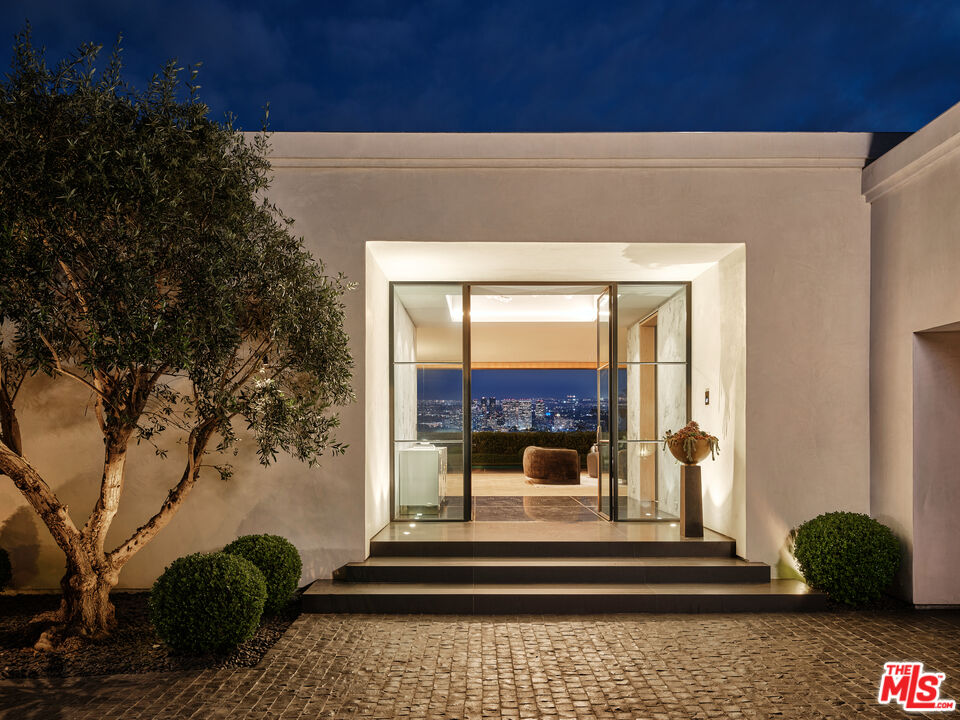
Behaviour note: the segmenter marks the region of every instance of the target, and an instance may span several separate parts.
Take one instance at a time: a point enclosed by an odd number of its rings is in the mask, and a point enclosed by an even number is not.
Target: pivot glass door
[[[392,477],[392,515],[394,520],[468,520],[470,515],[469,460],[469,406],[463,399],[469,396],[469,364],[464,361],[469,336],[464,317],[469,317],[469,295],[462,284],[396,283],[393,288],[391,313]]]
[[[576,448],[587,468],[575,495],[609,521],[673,521],[679,513],[679,465],[664,454],[658,438],[683,426],[690,417],[690,283],[504,283],[490,284],[391,282],[390,333],[390,460],[391,520],[460,521],[473,519],[473,469],[477,467],[478,497],[501,494],[522,497],[525,517],[535,517],[537,505],[522,468],[522,454],[529,445]],[[544,389],[542,374],[554,370],[570,373],[564,381],[577,383],[568,390]],[[490,373],[527,373],[522,386],[518,375],[500,387]],[[583,497],[596,493],[596,507]],[[529,434],[510,444],[509,435]],[[537,434],[553,435],[548,445]],[[592,487],[596,459],[597,489]]]
[[[613,520],[613,499],[615,491],[613,484],[616,473],[615,462],[611,448],[612,425],[611,420],[611,382],[612,378],[611,365],[611,293],[608,287],[598,296],[596,328],[597,333],[597,419],[596,440],[598,456],[598,512],[606,519]]]

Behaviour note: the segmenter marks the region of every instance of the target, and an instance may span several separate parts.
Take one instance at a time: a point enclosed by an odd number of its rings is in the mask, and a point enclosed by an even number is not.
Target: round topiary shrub
[[[8,553],[5,549],[0,548],[0,592],[8,586],[12,579],[12,569]]]
[[[150,598],[150,615],[152,624],[161,639],[176,650],[194,653],[225,651],[252,637],[258,627],[267,595],[264,577],[255,565],[241,557],[224,553],[199,553],[176,559],[154,583]]]
[[[264,610],[268,614],[276,613],[284,608],[298,587],[302,569],[302,563],[299,553],[294,545],[284,538],[276,535],[263,534],[242,536],[224,548],[223,552],[240,556],[251,562],[259,568],[265,578],[267,591],[267,599]]]
[[[878,599],[893,580],[900,563],[900,542],[889,528],[867,515],[849,512],[825,513],[802,524],[796,531],[794,553],[804,577],[811,587],[824,591],[833,599],[855,606]]]

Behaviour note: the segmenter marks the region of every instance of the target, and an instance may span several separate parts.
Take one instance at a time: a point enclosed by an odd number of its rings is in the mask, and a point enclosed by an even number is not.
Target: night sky
[[[471,389],[473,397],[493,396],[499,399],[508,398],[560,398],[573,394],[579,397],[596,398],[596,370],[569,369],[535,370],[526,370],[471,370]]]
[[[597,381],[595,369],[490,369],[484,370],[471,370],[471,394],[474,399],[485,397],[524,399],[547,398],[563,398],[569,395],[576,395],[581,398],[596,398]],[[460,370],[432,370],[421,370],[418,374],[418,393],[420,398],[428,400],[460,400],[462,396],[462,379]],[[621,371],[621,385],[625,388],[626,378],[625,371]]]
[[[110,46],[122,31],[129,79],[139,86],[171,56],[186,64],[202,61],[202,95],[217,115],[232,109],[245,129],[258,129],[264,103],[271,103],[271,127],[276,130],[443,131],[915,130],[960,100],[960,2],[815,0],[571,2],[560,0],[478,0],[293,2],[286,0],[257,3],[235,1],[5,0],[0,6],[0,26],[8,43],[27,17],[33,23],[36,43],[46,46],[55,60],[89,39]]]

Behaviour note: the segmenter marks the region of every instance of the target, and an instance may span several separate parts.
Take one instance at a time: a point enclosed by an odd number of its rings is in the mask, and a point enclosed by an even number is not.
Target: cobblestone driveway
[[[883,662],[915,659],[947,676],[940,696],[960,700],[960,614],[919,612],[872,614],[843,612],[799,614],[567,616],[523,616],[519,617],[302,615],[256,668],[168,674],[0,682],[0,718],[269,718],[282,719],[330,717],[395,718],[569,717],[586,718],[820,718],[925,717],[903,712],[897,705],[879,706],[875,699]]]

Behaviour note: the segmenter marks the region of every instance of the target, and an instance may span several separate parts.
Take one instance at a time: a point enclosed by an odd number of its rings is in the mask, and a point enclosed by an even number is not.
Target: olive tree
[[[99,69],[100,47],[86,44],[71,58],[49,68],[27,29],[16,36],[12,65],[0,89],[0,473],[9,477],[41,519],[66,557],[62,605],[36,646],[49,649],[77,637],[107,635],[116,622],[109,594],[125,564],[167,524],[203,475],[230,477],[229,459],[241,433],[251,437],[265,466],[282,451],[313,465],[323,453],[339,454],[346,448],[335,439],[337,407],[351,401],[351,361],[344,326],[343,294],[351,288],[341,275],[329,276],[291,231],[291,220],[266,199],[270,177],[267,134],[243,135],[230,120],[214,121],[199,98],[196,67],[185,73],[171,62],[141,92],[122,82],[119,46]],[[91,408],[103,438],[102,475],[89,478],[99,495],[88,518],[75,518],[54,491],[57,478],[43,477],[29,457],[30,437],[23,437],[16,409],[41,374],[80,387],[79,402]],[[169,495],[135,532],[110,548],[105,541],[122,499],[130,443],[151,443],[171,471]]]

